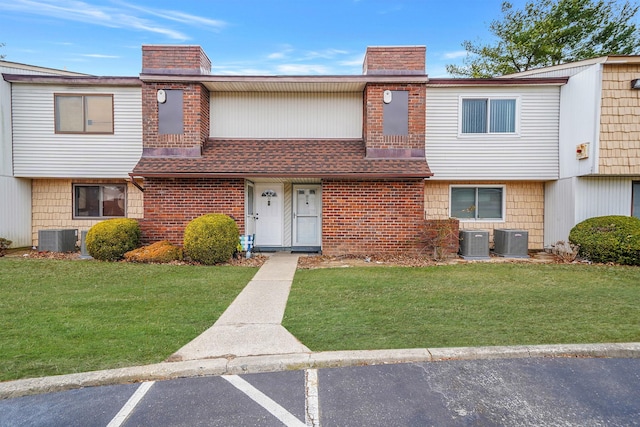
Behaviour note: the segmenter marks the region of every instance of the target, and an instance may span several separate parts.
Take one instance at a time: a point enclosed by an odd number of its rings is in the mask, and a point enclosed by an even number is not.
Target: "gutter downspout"
[[[144,188],[137,183],[134,178],[134,174],[132,173],[127,174],[130,176],[131,182],[132,184],[142,192],[144,193]]]

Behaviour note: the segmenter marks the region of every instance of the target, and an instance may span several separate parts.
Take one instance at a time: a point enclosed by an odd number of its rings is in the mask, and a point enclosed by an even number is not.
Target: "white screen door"
[[[255,187],[253,182],[247,180],[246,184],[245,201],[245,234],[252,235],[250,234],[255,234]]]
[[[321,246],[321,186],[297,185],[293,189],[293,246]]]

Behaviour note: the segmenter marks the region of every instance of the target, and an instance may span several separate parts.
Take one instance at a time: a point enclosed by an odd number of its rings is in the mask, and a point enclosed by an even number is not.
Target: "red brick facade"
[[[323,182],[322,198],[323,221],[322,225],[323,253],[329,255],[348,254],[371,254],[387,252],[419,252],[419,236],[423,222],[424,210],[424,185],[422,180],[392,180],[372,181],[328,180]]]
[[[239,178],[200,178],[226,169],[209,158],[222,155],[213,143],[205,146],[214,117],[210,117],[210,95],[203,83],[193,79],[193,75],[204,75],[210,72],[210,61],[198,46],[144,46],[142,75],[143,157],[138,166],[153,163],[155,167],[137,175],[144,177],[144,218],[141,222],[142,240],[146,243],[167,239],[176,244],[182,244],[184,229],[190,220],[207,213],[224,213],[235,219],[242,234],[244,230],[245,179],[271,170],[283,171],[281,165],[270,165],[262,169],[255,160],[255,152],[235,160],[234,165],[251,165],[250,169],[226,171]],[[322,183],[322,251],[326,254],[370,254],[386,252],[404,252],[415,253],[420,251],[420,233],[424,226],[424,182],[418,176],[429,176],[426,160],[421,175],[412,169],[418,160],[424,161],[426,104],[426,86],[413,79],[387,84],[375,78],[375,83],[367,84],[364,95],[364,134],[366,154],[361,141],[344,141],[340,144],[358,144],[357,159],[343,166],[340,173],[326,176],[353,176],[353,179],[327,179]],[[383,47],[367,49],[364,67],[365,74],[412,75],[425,77],[425,47]],[[183,90],[183,134],[159,135],[157,93],[159,89]],[[383,94],[385,90],[408,91],[408,135],[384,135],[384,111]],[[401,165],[390,172],[373,174],[370,170],[374,164],[379,166],[383,161]],[[350,153],[348,147],[342,146],[326,155],[327,163],[342,153]],[[307,173],[311,176],[327,173],[332,167],[320,165]],[[194,165],[205,164],[199,175],[194,172]],[[169,168],[179,160],[189,163],[180,167]],[[186,176],[182,178],[157,178],[163,176]],[[233,156],[222,156],[227,163]],[[283,178],[292,177],[285,172]],[[405,176],[414,171],[411,178]],[[369,172],[371,178],[363,178]]]
[[[369,156],[372,149],[410,149],[421,151],[424,158],[426,123],[426,86],[419,84],[368,84],[365,90],[364,99],[365,110],[364,131],[366,145]],[[409,92],[409,106],[408,135],[403,137],[383,135],[383,111],[384,107],[383,94],[384,90],[403,90]]]
[[[209,117],[210,112],[209,108],[210,98],[209,91],[202,85],[198,83],[192,84],[164,83],[144,83],[142,89],[143,127],[143,148],[167,148],[190,149],[194,148],[201,149],[209,135],[210,124]],[[160,89],[183,89],[184,134],[159,135],[158,130],[158,105],[156,93]]]
[[[235,219],[242,234],[244,230],[244,196],[245,188],[243,179],[198,179],[146,178],[145,182],[144,203],[144,219],[140,221],[143,243],[149,243],[167,239],[173,243],[182,245],[184,229],[189,221],[201,215],[208,213],[223,213]]]

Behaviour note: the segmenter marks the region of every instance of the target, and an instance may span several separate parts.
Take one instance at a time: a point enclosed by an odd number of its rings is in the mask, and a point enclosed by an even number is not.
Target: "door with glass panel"
[[[293,223],[292,236],[292,246],[297,247],[317,247],[321,246],[321,185],[293,185],[293,210],[292,219]]]

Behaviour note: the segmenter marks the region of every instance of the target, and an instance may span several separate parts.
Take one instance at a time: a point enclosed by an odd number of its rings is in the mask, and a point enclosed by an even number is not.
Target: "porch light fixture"
[[[640,89],[640,79],[635,79],[631,81],[631,89]]]
[[[277,197],[277,193],[273,190],[266,190],[260,195],[263,197],[267,197],[267,205],[270,206],[272,197]]]

